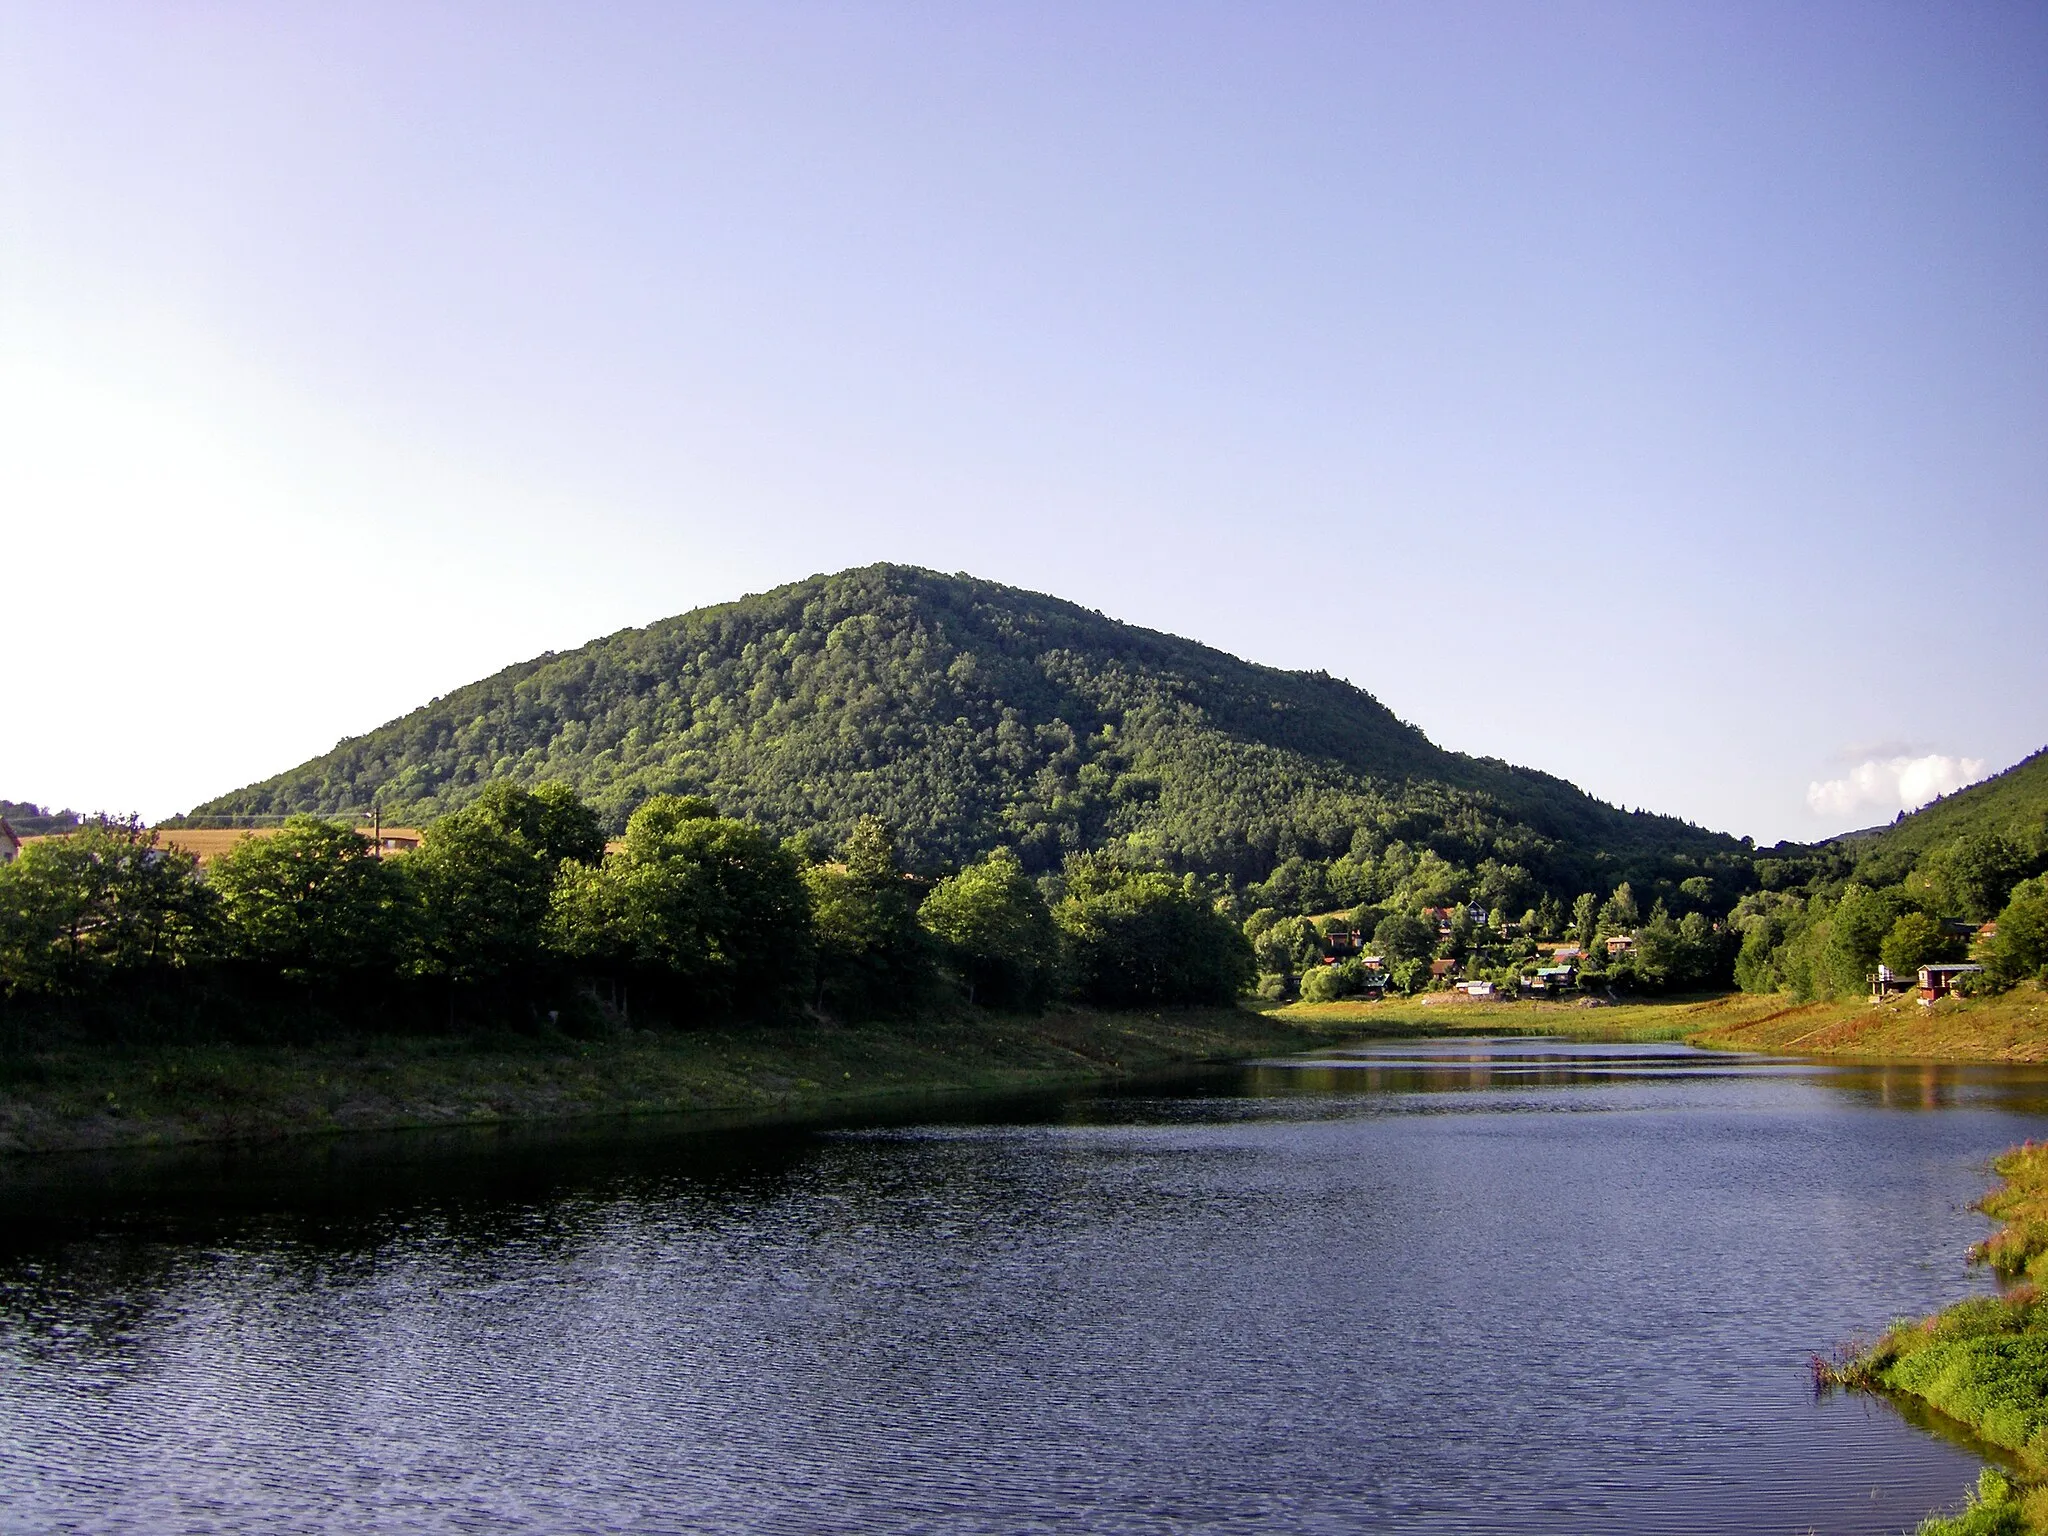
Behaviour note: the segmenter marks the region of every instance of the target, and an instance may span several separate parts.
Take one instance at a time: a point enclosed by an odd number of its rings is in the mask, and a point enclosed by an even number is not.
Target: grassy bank
[[[2009,1287],[2000,1296],[1969,1299],[1921,1321],[1896,1325],[1871,1349],[1839,1363],[1815,1362],[1821,1381],[1918,1400],[2012,1454],[2020,1470],[2015,1478],[1988,1472],[1969,1508],[1958,1517],[1931,1520],[1921,1529],[1929,1536],[1990,1536],[1994,1533],[2048,1531],[2048,1299],[2036,1287],[2048,1277],[2048,1146],[2027,1145],[2007,1153],[1994,1164],[2004,1181],[1979,1207],[2006,1224],[1971,1253],[1972,1261],[1989,1263]]]
[[[1702,1047],[1860,1059],[1961,1060],[2023,1062],[2048,1060],[2048,994],[2032,984],[1995,998],[1947,999],[1926,1008],[1914,1000],[1796,1003],[1781,995],[1730,994],[1706,998],[1639,1001],[1596,1007],[1570,1003],[1474,1001],[1443,993],[1377,1002],[1298,1003],[1270,1010],[1269,1016],[1319,1029],[1350,1029],[1362,1034],[1566,1034],[1580,1038],[1625,1041],[1683,1040]]]
[[[979,1016],[893,1024],[797,1026],[618,1035],[595,1041],[533,1036],[368,1038],[315,1045],[200,1045],[57,1048],[0,1058],[0,1153],[259,1138],[289,1134],[576,1117],[734,1111],[797,1115],[946,1092],[995,1092],[1156,1072],[1180,1065],[1311,1047],[1330,1031],[1233,1007],[1136,1014],[1067,1010],[1036,1017]]]

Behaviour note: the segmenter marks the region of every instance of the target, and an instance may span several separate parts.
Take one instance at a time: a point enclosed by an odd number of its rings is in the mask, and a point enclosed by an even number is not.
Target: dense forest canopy
[[[1609,807],[1554,776],[1442,750],[1363,691],[1330,675],[1264,668],[1186,640],[1122,624],[1070,603],[962,576],[882,565],[823,576],[543,656],[456,691],[300,767],[195,808],[193,819],[360,812],[378,803],[387,822],[426,823],[471,801],[491,779],[571,785],[615,834],[655,794],[698,795],[781,836],[806,831],[835,846],[865,814],[892,826],[910,866],[938,873],[1008,846],[1034,876],[1086,851],[1132,866],[1220,878],[1256,901],[1304,912],[1367,901],[1468,897],[1517,912],[1547,893],[1563,899],[1630,880],[1647,893],[1710,876],[1729,899],[1749,882],[1747,845],[1674,819]]]

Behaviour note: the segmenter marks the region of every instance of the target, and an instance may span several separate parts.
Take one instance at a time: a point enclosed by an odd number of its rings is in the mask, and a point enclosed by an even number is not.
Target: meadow
[[[1563,1034],[1581,1038],[1628,1041],[1684,1041],[1707,1048],[1860,1059],[2032,1062],[2048,1059],[2048,992],[2031,983],[1994,997],[1944,999],[1930,1006],[1899,996],[1877,1005],[1863,1000],[1798,1002],[1784,995],[1735,993],[1602,1004],[1469,1000],[1451,992],[1374,1002],[1360,1000],[1268,1006],[1268,1016],[1321,1030],[1350,1029],[1360,1034]]]

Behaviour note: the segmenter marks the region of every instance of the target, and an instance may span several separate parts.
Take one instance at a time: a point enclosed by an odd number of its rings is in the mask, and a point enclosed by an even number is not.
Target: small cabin
[[[1475,980],[1457,983],[1453,989],[1475,999],[1492,999],[1495,995],[1495,984],[1488,980]]]
[[[1880,964],[1874,974],[1869,977],[1872,1001],[1877,1001],[1909,991],[1915,983],[1895,972],[1888,966]]]
[[[1433,960],[1430,966],[1430,973],[1432,980],[1438,980],[1455,975],[1458,970],[1458,961],[1446,958]]]
[[[1982,972],[1983,967],[1976,964],[1932,964],[1919,967],[1918,976],[1920,1002],[1929,1003],[1953,993],[1956,984],[1963,976]]]
[[[1607,952],[1610,956],[1632,951],[1635,946],[1634,934],[1616,934],[1608,937],[1605,942]]]
[[[1539,967],[1535,972],[1520,979],[1521,988],[1534,994],[1547,995],[1568,990],[1576,980],[1576,969],[1570,965]]]

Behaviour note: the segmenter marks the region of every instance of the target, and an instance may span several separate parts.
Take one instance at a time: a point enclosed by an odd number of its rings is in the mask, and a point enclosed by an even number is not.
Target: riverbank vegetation
[[[1835,1361],[1815,1360],[1816,1376],[1825,1385],[1871,1390],[1918,1400],[2014,1456],[2017,1476],[1987,1473],[1970,1505],[1959,1517],[1932,1519],[1921,1530],[1929,1536],[1983,1536],[2048,1530],[2048,1298],[2038,1288],[2048,1280],[2048,1147],[2029,1144],[2004,1154],[1994,1166],[2004,1182],[1979,1207],[2005,1224],[1971,1252],[1972,1262],[1989,1264],[2005,1285],[1999,1296],[1971,1298],[1920,1321],[1895,1325],[1871,1348]]]
[[[1321,1038],[1312,1025],[1267,1018],[1236,1007],[1113,1012],[1057,1006],[1041,1014],[1009,1015],[967,1010],[919,1019],[824,1025],[809,1021],[667,1030],[618,1029],[593,1038],[548,1029],[312,1038],[280,1043],[53,1044],[0,1059],[0,1153],[266,1138],[281,1135],[534,1120],[683,1114],[801,1117],[893,1106],[946,1094],[1008,1092],[1153,1074],[1191,1064],[1309,1048]]]
[[[656,795],[636,811],[613,849],[592,810],[559,784],[528,791],[503,780],[427,828],[419,851],[388,859],[345,823],[300,816],[269,836],[247,838],[205,866],[140,826],[105,821],[31,845],[0,871],[0,989],[12,1038],[315,1038],[354,1031],[435,1032],[468,1021],[602,1031],[616,1027],[920,1016],[962,1004],[1031,1009],[1061,998],[1116,1007],[1228,1004],[1250,983],[1250,945],[1200,881],[1073,856],[1057,876],[1034,882],[1006,849],[941,878],[919,879],[902,868],[888,828],[864,817],[837,850],[805,836],[776,841],[754,822],[723,816],[704,799]]]

